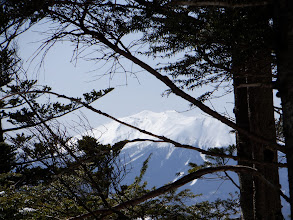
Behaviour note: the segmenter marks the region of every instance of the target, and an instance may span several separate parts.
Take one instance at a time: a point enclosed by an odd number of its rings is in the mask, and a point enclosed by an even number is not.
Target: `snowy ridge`
[[[200,115],[198,116],[188,117],[174,111],[169,111],[157,113],[149,111],[143,111],[139,113],[128,117],[120,118],[120,120],[127,123],[157,135],[161,135],[176,141],[182,144],[186,144],[205,149],[213,147],[224,147],[235,143],[235,134],[231,133],[231,128],[210,117]],[[186,174],[189,168],[188,164],[191,162],[198,164],[204,162],[205,157],[196,151],[179,148],[167,143],[141,142],[126,145],[121,152],[121,157],[127,166],[131,167],[131,171],[125,180],[126,183],[133,182],[134,177],[138,175],[142,165],[149,155],[152,154],[144,180],[148,182],[149,187],[155,186],[159,187],[170,182],[176,181],[180,177],[175,175],[179,172],[181,176]],[[218,198],[226,198],[231,191],[233,193],[238,190],[230,181],[226,181],[206,179],[198,179],[188,184],[183,188],[189,188],[196,194],[203,194],[196,200],[214,200]],[[113,144],[119,141],[140,138],[156,139],[138,131],[116,122],[111,122],[107,124],[94,129],[93,134],[102,144]],[[286,169],[280,169],[280,181],[284,189],[288,189]],[[288,204],[284,203],[283,211],[286,217],[289,212],[289,208]],[[233,177],[237,183],[238,179],[235,173],[228,173]]]
[[[148,111],[144,111],[134,115],[119,119],[122,121],[151,132],[157,135],[161,135],[181,143],[199,147],[203,149],[207,149],[211,147],[216,147],[229,146],[235,142],[234,134],[230,133],[231,129],[213,118],[201,116],[188,117],[174,111],[169,111],[158,113]],[[136,175],[138,175],[143,162],[151,153],[152,155],[148,169],[145,176],[145,180],[148,181],[149,186],[160,186],[178,179],[175,173],[186,174],[189,168],[188,164],[191,162],[201,164],[204,159],[203,155],[195,151],[177,148],[168,143],[138,142],[129,144],[122,150],[122,158],[126,158],[124,162],[132,167],[132,171],[126,180],[131,182]],[[93,131],[94,135],[102,144],[112,144],[126,139],[130,140],[138,138],[142,138],[157,139],[150,136],[143,134],[138,131],[116,122],[111,123],[98,127]],[[213,181],[208,181],[197,180],[188,185],[193,186],[195,193],[203,193],[206,197],[214,196],[216,199],[220,193],[226,193],[227,189],[231,190],[231,186],[235,192],[236,188],[230,184],[217,190],[220,182],[215,186]]]
[[[157,135],[161,135],[169,138],[184,144],[188,144],[206,149],[210,147],[214,147],[227,146],[235,142],[234,134],[229,134],[231,129],[220,122],[212,118],[202,116],[198,117],[188,117],[174,111],[168,111],[159,113],[155,113],[150,111],[144,111],[134,115],[119,119],[122,121],[153,133]],[[115,143],[115,142],[127,139],[144,138],[153,138],[149,136],[127,127],[116,122],[113,122],[96,128],[94,132],[94,136],[99,137],[99,141],[105,144],[108,143]]]

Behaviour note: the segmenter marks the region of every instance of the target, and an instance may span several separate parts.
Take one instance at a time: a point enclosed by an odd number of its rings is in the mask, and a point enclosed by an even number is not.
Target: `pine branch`
[[[149,131],[141,129],[137,127],[122,121],[104,112],[93,107],[87,103],[82,101],[81,100],[81,99],[70,97],[50,91],[41,91],[35,90],[33,91],[23,92],[19,94],[36,93],[45,93],[57,96],[57,97],[67,99],[73,102],[75,102],[96,113],[102,115],[115,121],[126,126],[139,131],[140,132],[146,134],[164,141],[164,142],[173,144],[176,147],[192,150],[194,150],[206,155],[219,157],[228,158],[238,161],[239,160],[254,163],[254,164],[273,165],[280,167],[287,167],[287,164],[279,163],[272,163],[255,160],[244,158],[237,156],[230,155],[222,153],[208,151],[200,148],[199,147],[195,147],[190,145],[182,144],[166,137],[165,136],[157,135]],[[148,139],[135,139],[131,142],[136,141],[151,141]],[[15,93],[0,99],[1,100],[10,96],[18,94],[19,93]]]
[[[264,144],[267,147],[273,150],[278,150],[285,153],[286,149],[282,146],[263,137],[261,137],[240,127],[235,123],[217,112],[213,110],[204,104],[188,94],[176,86],[168,77],[161,74],[150,66],[128,52],[119,48],[113,44],[101,33],[86,29],[81,27],[85,34],[91,35],[91,36],[107,46],[111,49],[133,62],[148,72],[162,82],[171,89],[173,93],[191,103],[196,106],[204,112],[209,115],[220,121],[230,127],[234,129],[256,142]]]
[[[206,105],[202,102],[191,96],[182,90],[173,83],[168,77],[161,74],[150,66],[127,51],[128,50],[121,49],[116,45],[109,41],[103,33],[90,29],[84,26],[83,23],[79,23],[75,20],[71,20],[71,19],[55,11],[49,10],[50,14],[58,16],[65,21],[62,22],[72,24],[79,28],[84,33],[79,33],[80,36],[85,35],[90,35],[94,39],[99,41],[110,49],[111,49],[116,53],[121,55],[139,66],[154,76],[168,87],[169,87],[172,92],[176,95],[180,97],[194,105],[200,109],[207,114],[211,116],[225,124],[230,127],[236,130],[240,133],[246,136],[250,139],[258,143],[262,143],[268,148],[272,150],[278,150],[286,154],[286,148],[283,146],[277,143],[265,138],[258,135],[240,127],[235,123],[224,116],[213,110]]]
[[[22,129],[29,128],[42,124],[43,122],[47,122],[51,120],[59,118],[74,111],[79,109],[83,107],[84,106],[80,106],[75,108],[69,111],[56,116],[52,116],[48,118],[44,119],[43,120],[33,124],[25,125],[17,127],[4,129],[3,130],[4,134],[6,132],[8,132],[14,131]]]
[[[274,190],[277,190],[282,196],[284,195],[279,188],[271,183],[267,180],[254,168],[243,166],[238,165],[234,166],[227,166],[213,167],[205,168],[201,169],[189,174],[170,184],[168,184],[157,189],[153,190],[138,198],[134,199],[128,201],[113,207],[111,210],[107,209],[103,209],[94,211],[91,212],[97,215],[98,214],[108,215],[113,213],[113,209],[116,210],[120,210],[125,209],[131,206],[134,206],[161,195],[165,193],[176,189],[188,183],[205,175],[217,172],[230,171],[238,173],[243,172],[249,173],[257,177],[264,182]],[[68,220],[76,220],[85,219],[93,215],[89,213],[71,218]],[[286,201],[288,198],[286,195],[285,197]]]

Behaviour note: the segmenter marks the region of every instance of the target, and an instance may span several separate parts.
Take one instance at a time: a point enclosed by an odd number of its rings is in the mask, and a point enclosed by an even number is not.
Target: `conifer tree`
[[[59,22],[62,28],[58,29],[52,40],[62,39],[68,37],[73,41],[87,45],[102,44],[113,51],[108,53],[104,58],[109,59],[115,54],[124,56],[148,71],[170,87],[171,91],[189,101],[234,128],[239,132],[239,144],[245,142],[244,147],[239,147],[239,152],[243,153],[239,162],[247,166],[255,163],[260,172],[275,185],[278,185],[277,168],[258,164],[267,162],[272,164],[277,162],[276,149],[283,149],[276,145],[272,119],[266,121],[266,127],[271,127],[266,134],[261,132],[262,110],[267,110],[266,115],[271,118],[272,114],[271,91],[260,88],[247,88],[251,86],[260,85],[266,87],[271,83],[270,71],[272,44],[271,39],[265,38],[272,33],[268,31],[269,24],[268,19],[272,14],[267,15],[269,8],[257,2],[249,4],[245,2],[237,4],[223,2],[218,6],[209,2],[204,6],[194,4],[201,7],[191,7],[193,2],[187,2],[182,8],[178,2],[153,1],[155,2],[141,1],[126,2],[125,5],[114,2],[86,1],[77,1],[61,2],[55,1],[50,3],[42,4],[40,8],[32,7],[31,14],[27,18],[35,14],[44,16],[46,15],[55,22]],[[236,88],[244,87],[245,93],[235,90],[237,106],[241,97],[250,98],[239,106],[243,112],[235,124],[213,112],[197,100],[189,96],[173,84],[167,77],[162,75],[158,71],[170,72],[178,84],[185,88],[191,89],[211,82],[219,83],[233,79]],[[179,62],[166,66],[161,66],[161,69],[155,70],[134,56],[126,46],[122,43],[121,38],[126,35],[136,31],[141,31],[145,34],[143,41],[154,43],[147,55],[165,53],[164,57],[168,57],[186,50],[196,51],[195,55],[189,53]],[[263,197],[269,191],[265,188],[257,199],[256,205],[260,204],[261,199],[267,201],[265,206],[260,205],[256,208],[250,208],[254,214],[251,218],[266,216],[265,210],[274,210],[273,216],[278,219],[279,202],[278,195],[274,195],[273,204]],[[203,100],[212,95],[213,91],[203,95],[199,100]],[[261,107],[268,109],[255,109],[259,101],[263,101]],[[262,184],[258,185],[258,181],[250,178],[250,187],[253,180],[259,189]],[[259,7],[266,15],[263,19],[258,11]],[[254,73],[247,77],[247,71]],[[253,99],[253,95],[258,95],[258,99]],[[249,119],[249,124],[241,124]],[[264,136],[268,136],[272,138],[268,141]],[[270,170],[274,171],[274,175],[270,175]],[[237,10],[228,10],[230,7]],[[63,29],[70,26],[74,28]],[[205,6],[217,6],[215,8]],[[263,69],[265,71],[257,75]],[[250,150],[246,151],[251,144]],[[265,74],[265,81],[262,74]],[[43,13],[34,13],[39,11]],[[270,147],[273,149],[264,149]]]

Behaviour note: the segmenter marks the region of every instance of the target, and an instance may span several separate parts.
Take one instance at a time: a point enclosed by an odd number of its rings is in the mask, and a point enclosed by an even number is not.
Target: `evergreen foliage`
[[[9,172],[13,169],[15,161],[16,154],[12,146],[9,145],[3,142],[0,142],[0,173],[5,173]]]
[[[123,177],[125,173],[121,172],[117,175],[117,169],[122,165],[118,162],[119,153],[113,151],[112,147],[108,145],[101,145],[94,138],[85,136],[77,142],[76,146],[82,153],[79,158],[82,161],[89,159],[84,163],[68,163],[66,168],[56,170],[51,181],[46,183],[42,182],[36,185],[27,184],[17,188],[17,179],[24,175],[15,173],[5,174],[1,174],[0,179],[0,204],[1,210],[0,215],[0,219],[34,219],[67,218],[71,216],[76,216],[87,213],[91,210],[102,209],[107,209],[109,205],[113,206],[129,200],[143,195],[153,189],[147,189],[147,182],[143,182],[143,177],[147,169],[149,158],[144,162],[139,176],[137,176],[132,184],[128,185],[119,185],[120,178],[113,178],[118,176]],[[238,201],[237,197],[232,197],[225,200],[217,200],[213,202],[202,202],[191,205],[194,198],[199,197],[193,194],[188,190],[184,190],[179,192],[172,191],[155,199],[150,200],[135,206],[130,207],[103,217],[105,219],[135,219],[139,218],[143,219],[147,218],[156,219],[218,219],[229,218],[235,216],[239,213]],[[114,166],[108,166],[104,169],[100,170],[100,164],[108,163],[110,158]],[[84,149],[85,145],[89,151],[89,146],[96,146],[91,150],[95,151],[95,155]],[[92,219],[101,219],[103,215],[93,215]],[[112,176],[111,181],[109,185],[109,176]],[[106,194],[104,186],[108,187]],[[117,164],[113,163],[116,160]]]
[[[56,41],[67,39],[79,45],[90,47],[94,45],[102,46],[98,50],[102,55],[96,59],[116,62],[123,55],[171,86],[169,92],[179,92],[183,98],[189,95],[181,91],[185,89],[191,90],[204,85],[212,85],[216,88],[203,94],[191,103],[200,103],[212,97],[222,84],[234,80],[235,97],[240,97],[236,89],[244,85],[246,93],[248,109],[244,109],[249,117],[237,116],[240,104],[235,109],[237,130],[247,129],[251,139],[255,133],[262,139],[267,133],[271,142],[259,143],[249,140],[245,148],[237,146],[240,164],[255,167],[269,179],[268,170],[274,171],[271,183],[278,185],[277,167],[263,166],[261,162],[276,163],[277,148],[266,149],[267,145],[275,146],[274,129],[269,129],[271,123],[267,120],[269,126],[264,126],[268,132],[264,132],[258,120],[264,115],[269,115],[273,105],[257,109],[256,105],[264,101],[272,91],[259,88],[248,90],[249,85],[260,84],[265,87],[271,86],[271,66],[275,65],[274,57],[282,61],[287,59],[272,56],[275,52],[279,53],[280,48],[273,43],[272,9],[271,5],[259,5],[233,8],[200,6],[196,7],[177,4],[172,1],[127,1],[123,2],[109,1],[57,1],[17,1],[1,1],[0,21],[1,47],[1,82],[0,91],[6,98],[0,101],[0,146],[4,154],[0,162],[1,172],[1,203],[4,211],[3,218],[27,218],[68,217],[103,209],[111,210],[117,204],[147,193],[146,184],[141,181],[147,165],[147,160],[142,169],[141,173],[130,186],[118,186],[125,173],[117,165],[117,160],[120,150],[128,141],[111,146],[100,145],[94,138],[86,137],[76,142],[70,142],[72,138],[60,133],[47,123],[84,106],[81,102],[89,104],[112,90],[86,92],[83,98],[71,99],[70,103],[40,103],[38,98],[51,92],[47,86],[36,89],[36,81],[20,78],[21,65],[10,43],[16,36],[43,18],[50,20],[59,25],[45,44],[50,48]],[[177,193],[173,192],[125,210],[114,210],[108,217],[92,214],[93,218],[125,219],[150,217],[161,219],[195,219],[228,218],[238,213],[233,204],[234,200],[218,201],[187,206],[181,200],[187,198],[195,198],[188,191]],[[144,34],[139,43],[150,45],[150,49],[139,54],[167,59],[176,56],[182,58],[166,65],[160,64],[156,70],[136,58],[131,51],[137,44],[126,46],[121,39],[129,34],[138,32]],[[256,204],[257,210],[248,209],[250,213],[267,214],[260,198],[265,198],[267,190],[257,180],[253,179],[258,197]],[[191,172],[211,166],[227,165],[227,158],[207,157],[210,161],[202,165],[192,164]],[[11,138],[9,145],[5,143],[4,133],[25,128],[34,128],[39,136],[19,134]],[[213,149],[209,151],[215,154],[233,156],[234,145],[227,149]],[[289,173],[292,176],[292,152],[286,151],[290,162]],[[291,137],[291,125],[286,123],[285,136]],[[165,72],[171,76],[177,87],[165,76],[159,74]],[[243,155],[246,160],[258,160],[258,164],[242,162]],[[284,89],[279,88],[285,102],[290,95],[284,93]],[[266,205],[272,205],[273,209],[281,209],[278,204],[269,203],[267,198]],[[247,128],[240,123],[239,118],[249,121]],[[2,128],[3,120],[13,126],[9,128]],[[240,131],[240,145],[245,142]],[[289,88],[282,77],[282,85]],[[279,200],[278,192],[273,201]],[[268,111],[264,112],[259,111],[267,107]],[[281,215],[277,213],[275,219],[279,219]],[[34,207],[28,212],[27,206]],[[290,105],[285,105],[290,113]],[[39,199],[34,195],[43,195]],[[226,172],[225,177],[231,180]],[[281,62],[281,70],[285,64]],[[228,120],[229,125],[234,123]]]

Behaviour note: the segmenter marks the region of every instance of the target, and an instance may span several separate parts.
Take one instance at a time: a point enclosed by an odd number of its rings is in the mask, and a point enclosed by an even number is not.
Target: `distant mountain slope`
[[[188,117],[174,111],[169,111],[160,113],[156,113],[148,111],[144,111],[134,115],[119,119],[125,122],[158,135],[162,135],[183,144],[187,144],[205,149],[212,147],[216,147],[227,146],[235,142],[234,134],[229,133],[231,129],[218,121],[212,118],[202,116],[200,117]],[[151,154],[152,154],[145,180],[148,181],[149,186],[160,186],[179,178],[176,173],[186,174],[189,168],[189,162],[200,164],[203,162],[204,156],[195,151],[185,149],[177,148],[170,144],[164,143],[143,142],[143,143],[128,144],[122,151],[122,156],[131,167],[131,172],[126,181],[132,181],[135,176],[138,175],[143,162]],[[110,123],[96,128],[93,135],[98,138],[101,143],[108,144],[112,144],[119,141],[127,139],[129,140],[139,138],[154,138],[115,122]],[[222,181],[200,180],[189,184],[194,192],[204,194],[204,197],[210,198],[211,196],[217,198],[221,194],[237,190],[237,188],[230,183],[222,184]]]
[[[159,113],[155,113],[150,111],[142,111],[141,113],[119,119],[130,124],[151,132],[155,134],[164,136],[185,144],[189,144],[203,148],[225,146],[234,143],[235,141],[234,135],[229,133],[231,129],[219,121],[209,117],[188,117],[174,111],[168,111]],[[110,123],[95,129],[95,136],[100,138],[99,140],[104,143],[113,143],[124,139],[145,138],[149,138],[148,136],[141,133],[140,132],[127,127],[116,122],[112,122]]]
[[[157,135],[161,135],[167,137],[183,144],[187,144],[205,149],[212,147],[224,147],[235,143],[235,134],[231,133],[231,129],[222,123],[210,117],[200,116],[188,117],[174,111],[169,111],[158,113],[148,111],[144,111],[134,115],[119,119],[137,127],[151,132]],[[189,168],[189,162],[200,164],[204,161],[204,156],[195,151],[174,147],[172,144],[162,143],[145,142],[141,143],[140,142],[129,144],[122,150],[121,157],[132,170],[125,180],[125,182],[131,183],[135,176],[139,175],[142,164],[151,153],[152,155],[145,177],[149,187],[156,186],[158,187],[170,182],[174,181],[179,178],[176,173],[186,174]],[[215,180],[213,175],[187,184],[184,188],[190,188],[194,193],[203,195],[199,200],[213,200],[217,198],[226,198],[229,192],[234,192],[238,190],[230,181]],[[153,138],[116,122],[112,122],[94,129],[94,135],[101,143],[108,144],[112,144],[126,139],[130,140],[138,138]],[[280,175],[282,185],[287,188],[286,170],[282,169]],[[288,205],[284,202],[284,214],[289,213]],[[234,178],[237,183],[238,181],[237,175],[233,173],[228,173]],[[231,164],[236,164],[233,160]]]

